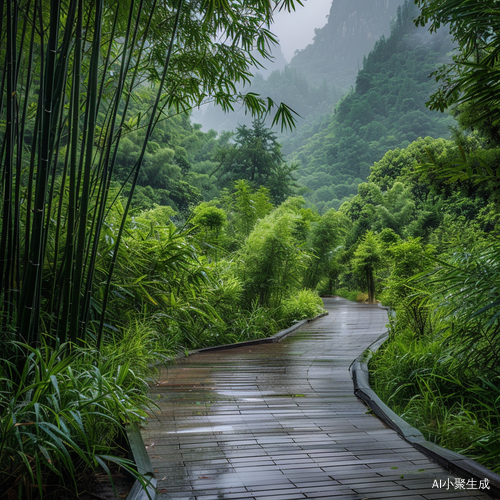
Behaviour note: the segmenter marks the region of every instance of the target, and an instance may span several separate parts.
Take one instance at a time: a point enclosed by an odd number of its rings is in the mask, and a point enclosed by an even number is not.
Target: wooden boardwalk
[[[360,305],[340,299],[326,299],[324,304],[331,314],[310,324],[278,343],[196,354],[168,369],[163,369],[153,396],[161,411],[151,418],[143,434],[158,479],[159,499],[208,500],[233,499],[278,500],[313,499],[358,500],[491,498],[478,489],[454,490],[455,479],[384,426],[353,394],[353,386],[348,369],[352,361],[383,332],[387,319],[386,312],[373,306]],[[442,481],[442,488],[436,488],[436,482]]]

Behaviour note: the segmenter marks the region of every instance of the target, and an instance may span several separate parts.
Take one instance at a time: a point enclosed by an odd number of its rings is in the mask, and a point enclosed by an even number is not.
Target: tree
[[[369,303],[375,303],[375,272],[383,263],[382,251],[380,243],[376,235],[372,231],[368,231],[354,253],[353,266],[355,271],[364,276],[366,280],[366,286],[368,291]]]
[[[496,0],[416,0],[422,11],[415,23],[423,26],[430,22],[429,31],[434,32],[446,24],[459,48],[451,63],[442,66],[435,74],[437,80],[443,83],[431,97],[428,106],[432,109],[443,111],[453,106],[464,105],[463,125],[478,127],[487,133],[496,143],[500,142],[500,102],[498,98],[500,90],[500,66],[498,62],[500,55],[500,14]]]
[[[235,135],[235,144],[219,150],[216,157],[219,162],[219,166],[214,173],[220,172],[219,183],[223,186],[227,186],[238,180],[246,180],[256,187],[263,186],[269,189],[275,203],[278,204],[282,202],[293,193],[294,181],[293,172],[298,168],[294,165],[287,165],[281,151],[281,147],[277,140],[276,134],[266,127],[263,120],[258,119],[253,121],[251,129],[244,125],[237,128]]]
[[[315,289],[324,277],[330,278],[330,290],[332,287],[332,277],[336,275],[338,271],[336,263],[334,248],[340,245],[341,237],[345,235],[348,222],[344,214],[331,209],[316,222],[312,226],[309,237],[309,248],[314,258],[310,262],[305,271],[304,276],[304,285],[306,288]]]
[[[300,279],[309,256],[302,248],[301,242],[297,240],[295,230],[301,219],[293,205],[285,203],[258,221],[239,251],[238,268],[238,275],[243,283],[244,299],[248,308],[255,301],[264,308],[278,308],[284,299],[301,288]]]
[[[202,203],[193,210],[192,224],[201,228],[202,232],[202,241],[206,247],[205,252],[209,255],[213,252],[216,263],[218,260],[218,251],[220,236],[223,229],[227,224],[227,215],[225,211],[207,203]]]

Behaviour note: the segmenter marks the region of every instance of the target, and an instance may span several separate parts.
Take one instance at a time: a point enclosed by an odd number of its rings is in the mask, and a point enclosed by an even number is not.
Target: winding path
[[[491,498],[479,490],[457,491],[453,488],[454,478],[388,429],[353,395],[353,386],[348,369],[352,361],[385,330],[387,312],[372,306],[360,305],[341,299],[324,299],[330,314],[304,327],[278,343],[207,352],[191,356],[173,367],[162,370],[153,396],[161,411],[151,418],[143,435],[158,479],[159,499],[208,500],[234,499],[257,500],[334,499],[358,500]],[[444,481],[451,480],[450,489],[433,487],[434,481]]]

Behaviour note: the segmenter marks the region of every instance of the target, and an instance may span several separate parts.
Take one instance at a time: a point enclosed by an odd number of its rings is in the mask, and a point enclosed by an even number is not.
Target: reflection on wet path
[[[386,312],[373,306],[360,305],[340,299],[324,299],[330,314],[306,326],[279,343],[203,353],[190,357],[173,367],[163,370],[152,396],[161,409],[142,433],[159,482],[160,499],[209,500],[232,499],[278,500],[311,499],[395,499],[488,498],[483,494],[432,488],[434,480],[448,478],[446,472],[399,438],[396,434],[367,412],[367,408],[353,395],[353,387],[348,368],[352,361],[385,330]]]

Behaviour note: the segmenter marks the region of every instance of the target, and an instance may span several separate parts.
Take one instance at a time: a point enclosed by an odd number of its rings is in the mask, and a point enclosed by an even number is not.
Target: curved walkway
[[[357,500],[490,498],[479,490],[458,491],[454,489],[455,479],[387,428],[353,395],[353,386],[348,369],[352,361],[386,329],[387,313],[377,307],[357,304],[341,299],[325,299],[325,306],[331,314],[303,327],[279,343],[207,352],[194,355],[161,372],[153,396],[161,411],[151,418],[143,436],[158,479],[159,499],[209,500],[232,499],[278,500],[315,499]]]

